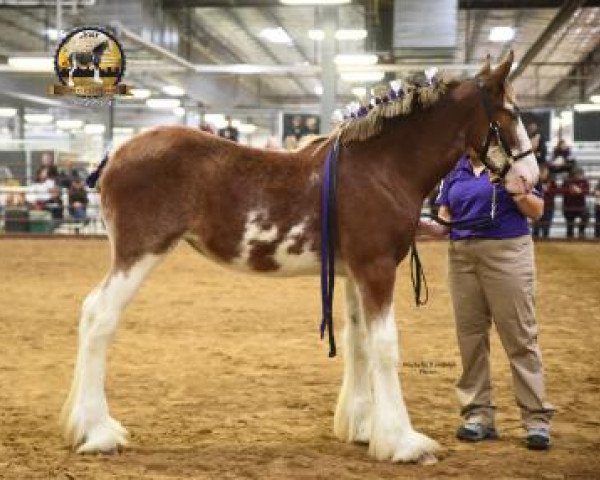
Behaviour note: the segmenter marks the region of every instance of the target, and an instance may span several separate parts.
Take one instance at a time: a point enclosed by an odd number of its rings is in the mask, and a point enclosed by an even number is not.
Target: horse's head
[[[93,48],[92,52],[95,54],[101,54],[109,47],[109,43],[108,40],[105,40],[103,41]]]
[[[489,60],[475,79],[480,100],[467,135],[468,146],[492,172],[497,179],[503,182],[508,191],[515,194],[529,192],[538,180],[539,171],[536,159],[532,151],[532,146],[519,114],[519,110],[515,103],[511,88],[507,80],[515,56],[511,50],[504,60],[494,69],[490,68]]]

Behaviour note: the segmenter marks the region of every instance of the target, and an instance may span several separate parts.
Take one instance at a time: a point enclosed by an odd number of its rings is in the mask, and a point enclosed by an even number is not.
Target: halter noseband
[[[497,181],[504,179],[514,162],[515,162],[533,153],[531,148],[514,156],[510,147],[501,131],[499,123],[493,119],[494,111],[488,92],[483,80],[479,79],[478,86],[481,93],[481,101],[489,121],[489,125],[487,134],[481,145],[479,156],[481,162],[490,170]],[[495,138],[498,145],[502,153],[506,160],[503,166],[499,169],[488,161],[488,151],[493,138]]]

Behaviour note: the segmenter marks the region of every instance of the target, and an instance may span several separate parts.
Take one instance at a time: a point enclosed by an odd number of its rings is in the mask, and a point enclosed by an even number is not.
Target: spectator
[[[559,190],[555,180],[551,177],[549,169],[547,164],[543,163],[540,166],[540,180],[537,186],[538,191],[543,192],[544,206],[544,212],[541,218],[537,221],[533,223],[533,231],[532,233],[534,238],[539,238],[541,233],[542,238],[549,238],[549,233],[553,220],[555,205],[555,197]]]
[[[60,169],[57,177],[56,178],[57,185],[63,188],[69,189],[74,179],[79,177],[83,178],[85,175],[77,169],[78,168],[73,167],[73,163],[71,159],[67,159],[63,162],[64,167]]]
[[[294,135],[288,135],[284,140],[284,146],[285,150],[290,151],[296,150],[299,146],[299,142],[298,141]]]
[[[29,187],[29,191],[27,195],[27,201],[34,205],[38,205],[42,204],[50,198],[50,189],[55,187],[55,181],[48,176],[48,167],[40,167],[36,175],[35,182]]]
[[[221,137],[237,142],[239,141],[239,133],[238,129],[233,126],[233,122],[231,116],[226,116],[227,123],[227,127],[220,129],[218,133],[220,137]]]
[[[61,191],[59,187],[53,186],[55,187],[50,188],[49,194],[49,198],[43,204],[43,209],[51,213],[52,217],[52,226],[51,230],[54,231],[62,223],[63,219],[63,212],[64,208],[63,203],[61,196]]]
[[[6,208],[4,213],[5,221],[4,229],[8,232],[28,232],[28,210],[29,210],[24,193],[20,192],[13,192],[8,194],[6,201]]]
[[[57,178],[59,173],[57,167],[54,162],[54,158],[52,154],[48,152],[42,154],[41,160],[41,164],[42,168],[46,168],[48,173],[48,178],[55,179]]]
[[[290,129],[287,136],[293,136],[298,141],[307,133],[308,133],[305,125],[303,125],[302,118],[300,115],[295,115],[292,119]]]
[[[594,200],[595,220],[594,237],[600,240],[600,181],[599,179],[594,190]]]
[[[532,149],[535,156],[539,165],[546,163],[547,152],[546,141],[539,129],[538,125],[534,121],[527,126],[527,132],[530,139],[532,145]]]
[[[564,139],[560,139],[556,147],[554,148],[551,162],[549,162],[550,171],[553,173],[570,172],[575,166],[575,160],[572,154],[570,147],[568,147]]]
[[[579,218],[579,223],[578,228],[579,238],[584,238],[589,215],[586,204],[586,197],[589,193],[589,183],[585,177],[581,168],[577,167],[570,171],[568,176],[564,181],[562,186],[563,198],[563,212],[567,225],[567,238],[572,238],[574,233],[575,220]]]
[[[84,183],[81,178],[75,178],[72,183],[69,192],[69,212],[72,218],[79,221],[86,221],[87,217],[87,212],[88,198]]]

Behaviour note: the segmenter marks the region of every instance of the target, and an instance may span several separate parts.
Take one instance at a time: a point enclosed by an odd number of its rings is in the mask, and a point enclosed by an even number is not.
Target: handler
[[[457,431],[458,440],[474,442],[497,438],[494,420],[495,407],[493,402],[489,360],[490,352],[489,333],[492,317],[511,367],[515,395],[527,433],[526,444],[529,449],[546,450],[550,447],[550,422],[554,408],[545,402],[544,381],[541,352],[537,340],[538,333],[534,308],[535,269],[533,244],[529,231],[527,218],[539,219],[543,212],[543,200],[535,193],[511,196],[500,184],[494,187],[484,166],[477,158],[466,155],[458,163],[456,167],[444,180],[437,201],[440,208],[438,215],[445,220],[489,219],[491,223],[472,229],[450,228],[449,261],[449,281],[463,370],[456,386],[464,423]],[[438,236],[447,234],[449,229],[421,221],[420,231]],[[491,221],[492,197],[496,189],[496,217]]]

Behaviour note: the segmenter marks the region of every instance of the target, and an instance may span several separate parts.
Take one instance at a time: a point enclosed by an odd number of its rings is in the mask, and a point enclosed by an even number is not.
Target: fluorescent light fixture
[[[286,30],[281,27],[276,27],[274,28],[265,28],[259,33],[259,37],[263,38],[268,41],[273,43],[286,44],[292,44],[292,39],[286,31]]]
[[[44,124],[48,124],[52,122],[54,117],[50,114],[26,114],[25,113],[24,118],[27,123],[43,125]]]
[[[104,124],[86,124],[84,127],[84,132],[87,134],[102,134],[105,132],[105,128],[106,128]]]
[[[12,108],[4,107],[5,108],[0,108],[0,117],[3,118],[9,118],[13,117],[17,114],[17,110],[16,108]]]
[[[82,127],[83,126],[83,122],[82,120],[72,119],[65,119],[61,120],[57,120],[56,123],[57,128],[62,129],[69,130],[78,129]]]
[[[152,92],[148,89],[138,88],[134,88],[130,90],[132,95],[135,99],[146,99],[150,97]],[[127,96],[126,96],[122,98],[127,98]]]
[[[184,117],[186,112],[184,107],[178,106],[180,107],[175,107],[173,110],[174,115],[178,117]]]
[[[578,104],[574,105],[574,107],[575,111],[580,112],[587,112],[600,111],[600,104],[588,103],[581,103],[583,104]]]
[[[347,4],[351,3],[351,0],[280,0],[280,3],[287,5],[336,5]]]
[[[135,129],[132,127],[113,127],[113,134],[129,135],[133,134]]]
[[[314,88],[314,92],[317,96],[321,96],[322,95],[324,90],[323,91],[323,87],[321,84],[317,84]]]
[[[347,72],[341,73],[341,78],[342,80],[350,83],[355,82],[361,82],[365,83],[376,82],[382,81],[386,73],[382,72],[378,72]]]
[[[367,30],[363,29],[340,29],[335,32],[335,38],[338,40],[364,40],[367,36]]]
[[[181,103],[179,99],[163,98],[150,98],[145,101],[148,108],[155,109],[166,109],[171,110],[175,108],[180,106]]]
[[[245,134],[250,134],[254,133],[257,129],[257,126],[253,124],[246,124],[242,123],[237,127],[240,133]]]
[[[308,31],[308,37],[313,40],[316,41],[321,41],[325,38],[325,34],[323,30],[319,29],[312,29]]]
[[[490,41],[500,43],[504,43],[510,41],[514,38],[515,34],[515,28],[508,26],[497,26],[490,29],[489,39]]]
[[[166,94],[170,96],[182,96],[185,94],[185,90],[182,88],[178,86],[174,85],[167,85],[162,87],[162,91]]]
[[[595,104],[600,104],[600,95],[593,95],[590,97],[590,101]]]
[[[367,89],[364,87],[355,87],[351,89],[352,94],[360,98],[366,97],[367,93]]]
[[[335,56],[334,61],[337,65],[373,65],[377,63],[378,59],[377,55],[373,54],[339,54]]]
[[[32,72],[50,72],[54,71],[54,59],[51,57],[8,57],[8,64],[13,70]]]

